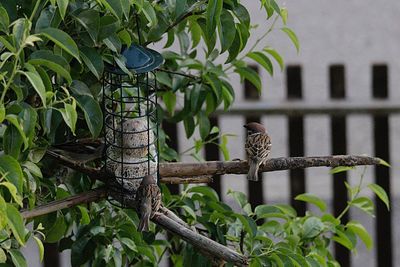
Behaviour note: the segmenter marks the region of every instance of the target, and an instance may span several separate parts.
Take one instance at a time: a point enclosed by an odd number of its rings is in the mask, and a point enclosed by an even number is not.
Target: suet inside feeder
[[[159,159],[158,148],[158,130],[159,124],[157,116],[157,87],[155,70],[163,61],[162,55],[155,51],[137,45],[133,45],[124,50],[122,54],[126,60],[125,65],[130,74],[123,70],[116,64],[107,66],[103,78],[103,110],[104,114],[105,166],[106,171],[116,179],[110,182],[111,196],[123,206],[126,206],[128,196],[130,200],[134,199],[136,191],[145,175],[152,175],[158,180]]]

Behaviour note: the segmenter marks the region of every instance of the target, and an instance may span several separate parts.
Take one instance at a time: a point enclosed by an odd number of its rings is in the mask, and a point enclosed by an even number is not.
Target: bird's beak
[[[243,125],[243,127],[247,129],[248,128],[247,125]]]

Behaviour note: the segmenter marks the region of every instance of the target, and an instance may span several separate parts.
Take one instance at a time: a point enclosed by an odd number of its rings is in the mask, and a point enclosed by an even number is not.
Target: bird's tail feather
[[[258,174],[259,166],[258,162],[257,162],[253,160],[249,160],[249,171],[247,177],[248,180],[253,181],[258,181]]]
[[[138,227],[138,231],[140,232],[144,232],[142,231],[148,232],[149,230],[149,226],[150,214],[144,214],[140,219],[140,220]]]

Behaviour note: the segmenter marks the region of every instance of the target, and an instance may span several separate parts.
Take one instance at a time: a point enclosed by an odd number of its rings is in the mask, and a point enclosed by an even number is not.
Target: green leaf
[[[20,132],[15,126],[11,124],[6,129],[3,136],[3,148],[5,153],[15,158],[16,159],[18,159],[21,151],[21,147],[24,142],[24,140],[20,133]]]
[[[98,38],[100,29],[100,16],[98,11],[93,9],[86,9],[79,13],[75,18],[85,29],[87,31],[93,42],[96,42]],[[112,29],[113,26],[117,26],[114,23],[116,19],[114,17],[108,16],[104,16],[104,24],[102,28],[102,30],[109,31],[110,29],[112,33],[114,32]],[[106,21],[111,22],[110,24],[105,23]],[[110,17],[111,20],[107,20],[107,17]],[[107,26],[111,26],[111,28],[109,27]]]
[[[176,96],[172,91],[168,91],[163,94],[163,100],[165,104],[167,110],[170,114],[172,117],[174,114],[174,113],[176,102]]]
[[[286,27],[284,27],[280,29],[282,30],[282,31],[286,33],[291,40],[295,47],[296,47],[297,53],[299,53],[300,46],[299,45],[299,41],[295,33],[290,29]]]
[[[6,112],[5,108],[4,103],[0,103],[0,123],[2,123],[4,121]]]
[[[69,0],[57,0],[58,9],[60,13],[62,19],[64,19],[68,6],[69,2]]]
[[[368,185],[368,188],[370,188],[386,206],[389,211],[390,209],[390,207],[389,198],[386,192],[382,187],[377,184],[376,184],[373,183]]]
[[[14,184],[13,184],[9,182],[2,182],[1,181],[0,186],[3,186],[7,188],[10,194],[13,198],[16,203],[21,207],[23,206],[22,199],[22,197],[18,195],[18,193],[17,189]]]
[[[45,242],[52,243],[54,243],[60,240],[64,235],[66,230],[67,230],[67,226],[66,224],[63,216],[58,216],[54,224],[51,228],[47,230],[45,234],[46,234]]]
[[[75,95],[75,98],[78,104],[78,105],[84,112],[85,119],[93,138],[97,138],[101,132],[103,125],[103,116],[101,108],[98,102],[96,101],[91,97],[87,95]]]
[[[33,87],[38,94],[41,100],[44,107],[46,107],[46,90],[43,82],[40,75],[37,73],[32,72],[28,71],[20,71],[20,73],[26,76]]]
[[[35,133],[35,129],[38,117],[36,111],[32,106],[24,104],[23,107],[25,108],[17,115],[20,119],[24,133],[28,140],[29,144],[29,146],[32,146],[35,139],[36,138]]]
[[[242,24],[248,28],[250,27],[250,15],[248,12],[248,11],[243,5],[239,4],[235,7],[234,12],[235,16],[237,17]]]
[[[182,209],[186,211],[186,213],[192,217],[192,218],[196,220],[197,217],[194,211],[193,210],[193,209],[188,206],[184,206],[186,205],[182,206]]]
[[[82,225],[86,225],[90,223],[90,218],[87,208],[82,206],[77,206],[79,209],[81,213],[81,217],[80,222]]]
[[[104,69],[104,65],[102,57],[97,51],[96,49],[87,47],[83,47],[82,46],[80,56],[81,54],[82,59],[91,72],[96,76],[98,80],[100,80],[102,76]]]
[[[374,205],[372,201],[372,200],[367,197],[359,197],[351,201],[351,205],[356,207],[369,214],[372,216],[374,216]]]
[[[219,35],[221,43],[221,54],[227,50],[232,44],[235,38],[236,33],[235,22],[234,24],[234,19],[230,12],[224,9],[223,9],[221,13],[221,15],[219,27]]]
[[[0,229],[4,229],[8,222],[7,213],[7,208],[6,203],[1,194],[0,196]]]
[[[260,92],[261,92],[262,87],[261,80],[257,72],[250,68],[246,67],[238,67],[234,70],[239,74],[240,74],[241,78],[249,81],[255,86],[259,93]]]
[[[11,256],[12,261],[15,267],[27,267],[26,259],[25,259],[23,255],[19,250],[15,249],[11,249],[8,251]]]
[[[279,66],[281,69],[282,72],[285,65],[283,61],[283,59],[279,53],[277,51],[270,47],[266,47],[265,49],[264,47],[264,51],[271,55],[276,61],[277,63],[278,61]]]
[[[5,263],[7,259],[7,257],[3,249],[0,247],[0,264],[3,263]]]
[[[36,65],[44,66],[58,74],[63,77],[67,80],[68,84],[72,84],[72,79],[68,69],[66,69],[65,66],[61,65],[57,62],[56,62],[50,59],[54,59],[54,57],[58,57],[62,58],[63,57],[59,56],[52,54],[52,56],[50,51],[48,55],[49,57],[51,54],[51,57],[41,58],[33,58],[28,61],[29,64]],[[46,54],[44,53],[39,53],[44,56]]]
[[[247,58],[248,57],[252,59],[262,66],[272,77],[273,74],[273,67],[272,63],[269,58],[262,53],[260,52],[251,52],[247,54]]]
[[[323,231],[324,227],[324,225],[319,218],[315,217],[309,217],[304,223],[302,228],[302,232],[303,238],[310,239],[308,238],[313,238],[317,236]]]
[[[340,166],[336,167],[331,170],[330,169],[330,174],[334,174],[344,172],[355,169],[355,167],[353,166]]]
[[[346,227],[355,233],[364,243],[367,249],[369,250],[371,249],[373,245],[373,241],[371,237],[363,225],[356,221],[351,221],[346,224]]]
[[[132,251],[137,251],[137,248],[135,242],[131,239],[124,237],[123,236],[120,240],[122,244],[123,244]]]
[[[198,120],[200,135],[203,140],[205,140],[209,134],[210,130],[210,123],[209,119],[205,114],[204,112],[200,112],[198,116]]]
[[[38,237],[34,236],[33,237],[38,247],[40,260],[42,263],[44,256],[44,247],[42,242]]]
[[[382,159],[379,159],[379,164],[387,167],[391,167],[391,165],[386,161]]]
[[[49,76],[48,77],[47,71],[42,68],[43,67],[37,66],[36,65],[36,70],[40,76],[42,80],[45,87],[46,92],[52,92],[53,90],[53,86]]]
[[[72,38],[65,32],[59,29],[58,29],[50,27],[49,28],[43,29],[41,30],[40,34],[46,37],[52,41],[57,45],[67,52],[69,54],[75,58],[80,62],[81,62],[79,56],[79,50],[76,44]]]
[[[20,194],[22,194],[23,188],[23,174],[20,165],[17,160],[16,161],[13,157],[6,155],[0,155],[0,169],[5,173],[8,175],[5,175],[6,180],[14,184]]]
[[[216,28],[219,23],[222,9],[223,1],[224,0],[209,0],[207,5],[206,16],[206,33],[208,37],[211,37],[214,33]]]
[[[2,32],[7,33],[9,32],[8,29],[10,22],[10,21],[7,10],[2,6],[0,6],[0,31],[4,31]]]
[[[75,130],[77,119],[77,113],[74,105],[68,104],[69,103],[64,103],[64,109],[58,109],[62,115],[63,118],[65,122],[71,130],[73,134],[75,134]]]
[[[143,4],[142,11],[146,18],[149,22],[147,25],[148,27],[152,27],[158,24],[157,16],[154,9],[152,5],[149,1],[144,1]]]
[[[351,250],[354,248],[354,244],[352,242],[346,234],[345,232],[339,229],[336,229],[336,234],[338,235],[333,236],[332,239],[333,240],[338,243],[342,245],[348,249]]]
[[[7,204],[7,210],[8,224],[11,229],[14,236],[22,247],[25,243],[25,227],[21,215],[18,211],[12,204],[8,203]]]
[[[184,125],[186,136],[188,139],[193,135],[195,128],[195,124],[194,120],[192,116],[189,116],[184,119]]]
[[[13,114],[10,114],[6,115],[5,119],[13,125],[17,130],[22,138],[24,145],[24,150],[26,150],[28,148],[29,144],[28,140],[23,129],[23,125],[21,124],[20,119],[19,117]]]
[[[27,161],[22,164],[23,168],[24,167],[31,173],[37,177],[39,178],[43,178],[43,176],[41,170],[35,163],[28,161]]]
[[[92,92],[91,91],[87,85],[83,82],[78,80],[74,80],[71,85],[70,88],[72,92],[76,95],[84,95],[89,96],[93,98]]]
[[[321,211],[325,211],[327,207],[326,203],[323,200],[316,196],[308,193],[303,193],[305,194],[301,194],[295,197],[295,200],[303,201],[309,203],[316,205]]]
[[[211,188],[207,186],[197,186],[190,188],[188,191],[188,193],[199,193],[210,198],[215,201],[219,201],[219,198],[217,193]]]
[[[0,36],[0,43],[5,47],[11,52],[15,53],[16,52],[16,48],[3,36]]]
[[[228,195],[231,195],[234,199],[240,206],[242,209],[248,202],[247,196],[244,193],[237,191],[228,191]],[[256,208],[257,209],[259,206],[256,207]]]
[[[106,8],[108,10],[115,16],[120,19],[122,18],[123,10],[123,8],[120,0],[99,0]]]
[[[286,8],[282,8],[280,9],[280,13],[282,20],[283,24],[286,25],[287,23],[288,16],[288,12]]]

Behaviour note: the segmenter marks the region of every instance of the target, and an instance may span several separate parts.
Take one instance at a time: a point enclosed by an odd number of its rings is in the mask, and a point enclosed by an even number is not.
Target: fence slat
[[[264,203],[263,180],[263,174],[259,172],[259,181],[257,182],[247,181],[248,185],[248,196],[250,204],[254,207],[260,205]],[[258,101],[260,100],[260,96],[255,86],[246,80],[244,84],[245,94],[245,100],[253,100]],[[248,114],[245,119],[246,123],[253,122],[261,122],[260,116],[253,116]],[[259,74],[259,69],[255,66],[251,67]],[[243,127],[244,136],[246,136],[246,131]],[[243,140],[243,146],[245,141]]]
[[[288,121],[289,150],[289,156],[304,156],[304,123],[303,116],[295,115],[293,116],[289,116]],[[306,191],[305,176],[305,169],[289,170],[290,184],[290,200],[292,205],[300,216],[304,215],[306,211],[306,203],[304,202],[293,200],[296,196],[305,192]],[[302,85],[301,66],[288,66],[286,71],[287,93],[287,100],[297,100],[302,99]]]
[[[391,267],[393,266],[392,243],[392,231],[391,214],[380,200],[376,199],[376,210],[377,220],[376,224],[377,240],[376,245],[378,262],[379,266]],[[389,147],[389,124],[387,115],[383,115],[379,116],[377,115],[373,117],[374,125],[374,137],[375,155],[390,162]],[[372,68],[372,83],[373,97],[379,99],[384,99],[388,98],[388,73],[386,65],[374,65]],[[375,167],[375,182],[384,188],[390,197],[390,176],[388,168],[379,166],[380,167]]]
[[[332,154],[347,154],[346,143],[346,120],[345,116],[339,115],[333,115],[331,118],[331,136]],[[346,173],[333,174],[333,207],[335,216],[338,216],[344,209],[347,205],[348,198],[347,195],[347,190],[343,182],[348,180]],[[345,70],[343,65],[333,65],[329,67],[330,89],[330,97],[333,99],[345,99]],[[342,267],[350,267],[350,255],[347,249],[339,244],[335,243],[335,256]],[[349,219],[348,213],[342,217],[342,222],[347,222]]]

